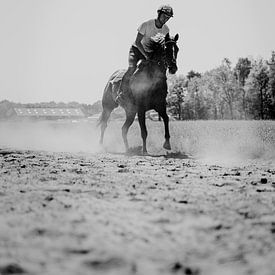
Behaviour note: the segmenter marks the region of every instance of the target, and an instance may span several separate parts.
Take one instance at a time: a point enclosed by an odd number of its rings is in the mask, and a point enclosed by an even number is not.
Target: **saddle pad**
[[[117,71],[112,75],[110,79],[110,83],[113,84],[117,83],[121,81],[126,71],[127,70],[119,70]]]

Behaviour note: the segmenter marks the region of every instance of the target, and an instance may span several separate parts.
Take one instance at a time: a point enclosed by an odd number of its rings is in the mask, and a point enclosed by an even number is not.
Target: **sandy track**
[[[1,150],[0,155],[0,274],[26,273],[31,274],[149,274],[224,274],[252,274],[270,275],[275,273],[275,167],[272,161],[250,162],[245,165],[226,167],[206,164],[179,154],[164,156],[127,156],[123,154],[80,154]]]

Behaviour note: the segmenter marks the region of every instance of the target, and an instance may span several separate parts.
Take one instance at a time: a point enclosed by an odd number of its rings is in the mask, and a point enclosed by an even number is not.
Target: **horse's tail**
[[[107,124],[107,122],[113,109],[118,106],[117,104],[112,97],[112,83],[110,83],[109,80],[104,90],[103,96],[102,99],[102,111],[98,119],[97,123],[97,127],[101,126],[103,124]]]
[[[126,70],[117,70],[112,74],[107,83],[105,87],[102,99],[102,107],[103,109],[101,114],[97,122],[97,126],[99,126],[103,124],[106,124],[110,116],[110,115],[114,108],[118,107],[118,105],[115,101],[115,97],[117,96],[118,89],[120,85],[121,80]]]
[[[96,127],[97,126],[98,127],[102,125],[102,123],[107,119],[104,119],[104,110],[103,109],[97,121]]]

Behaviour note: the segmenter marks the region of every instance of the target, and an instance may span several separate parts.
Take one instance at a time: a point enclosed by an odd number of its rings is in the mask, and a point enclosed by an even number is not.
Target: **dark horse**
[[[143,153],[147,154],[146,142],[147,132],[145,121],[145,112],[152,109],[156,110],[164,122],[165,130],[165,141],[163,147],[168,150],[171,150],[169,128],[169,118],[166,112],[167,80],[166,75],[167,67],[170,74],[175,74],[177,70],[176,57],[177,59],[178,48],[176,44],[179,36],[178,34],[171,38],[168,33],[166,36],[160,35],[151,38],[150,47],[152,50],[149,60],[141,61],[130,80],[129,87],[130,88],[125,102],[120,106],[124,108],[126,115],[126,120],[122,127],[122,135],[126,150],[127,152],[129,148],[127,137],[128,130],[135,118],[135,115],[138,114],[138,119],[141,130],[141,134],[143,142]],[[107,126],[107,122],[113,109],[119,106],[114,100],[120,86],[121,79],[125,71],[119,70],[114,73],[110,78],[104,90],[102,102],[103,110],[100,119],[99,124],[101,124],[101,135],[100,142],[102,145],[105,130]]]

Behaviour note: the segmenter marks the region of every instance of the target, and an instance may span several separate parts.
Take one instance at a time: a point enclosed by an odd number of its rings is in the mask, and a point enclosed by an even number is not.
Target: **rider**
[[[156,19],[152,19],[145,22],[140,25],[137,31],[138,31],[135,41],[130,48],[128,60],[128,65],[129,63],[128,69],[124,75],[121,82],[118,95],[116,99],[116,103],[123,103],[124,96],[127,92],[130,79],[132,75],[135,71],[137,66],[138,61],[142,60],[149,59],[150,51],[149,53],[148,45],[150,38],[154,36],[159,33],[166,35],[169,31],[169,27],[165,24],[173,15],[173,10],[171,6],[167,5],[163,5],[158,8],[157,13],[158,15]]]

